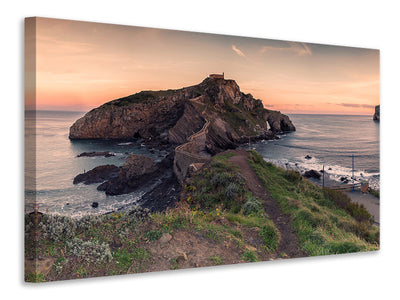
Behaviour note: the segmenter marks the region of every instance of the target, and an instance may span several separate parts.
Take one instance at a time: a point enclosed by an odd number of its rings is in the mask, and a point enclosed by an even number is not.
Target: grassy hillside
[[[142,272],[249,262],[287,258],[286,254],[277,252],[281,237],[275,225],[265,212],[261,200],[254,196],[246,187],[246,181],[238,167],[228,159],[235,154],[231,152],[218,155],[186,184],[177,207],[161,213],[151,213],[147,210],[138,208],[131,211],[97,216],[86,216],[80,219],[37,213],[26,215],[26,264],[37,263],[37,269],[27,268],[26,280],[36,282]],[[292,226],[299,236],[301,248],[309,255],[320,255],[375,250],[379,249],[379,229],[371,224],[370,216],[366,215],[362,207],[355,207],[347,202],[346,198],[329,191],[325,191],[305,180],[298,173],[282,170],[264,161],[258,153],[250,152],[249,161],[271,195],[278,201],[283,212],[291,215]],[[40,258],[34,262],[33,257]],[[35,243],[35,235],[39,239]]]
[[[291,216],[292,226],[298,235],[303,249],[310,255],[323,255],[375,250],[379,250],[379,228],[373,225],[372,218],[363,206],[352,203],[346,195],[340,192],[318,187],[302,177],[298,172],[284,170],[264,161],[257,152],[252,151],[249,161],[271,195],[279,204],[283,212]]]

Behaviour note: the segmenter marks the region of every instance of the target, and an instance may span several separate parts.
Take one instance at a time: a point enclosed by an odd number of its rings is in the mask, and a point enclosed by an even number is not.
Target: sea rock
[[[312,158],[310,155],[306,155],[305,158],[305,159],[309,159],[308,160]]]
[[[318,171],[314,170],[309,170],[305,172],[304,175],[307,178],[312,178],[319,179],[321,178],[321,174]]]
[[[280,133],[294,131],[297,129],[295,127],[289,118],[289,117],[276,111],[266,110],[267,112],[263,113],[268,122],[270,126],[270,129],[275,133]]]
[[[87,185],[90,184],[102,182],[106,180],[110,180],[110,179],[118,177],[119,171],[120,173],[120,168],[114,165],[104,165],[96,167],[95,168],[87,172],[83,173],[80,174],[75,177],[73,181],[73,184],[77,184],[82,182]]]
[[[109,157],[114,156],[116,155],[107,151],[103,152],[84,152],[76,156],[79,157],[91,157],[100,156]]]
[[[159,168],[152,158],[142,155],[130,154],[124,164],[120,169],[117,177],[103,183],[96,188],[101,191],[105,191],[109,195],[117,195],[129,193],[134,191],[140,186],[148,183],[151,181],[156,181],[160,175]]]
[[[119,179],[123,181],[129,182],[130,180],[134,180],[139,178],[147,174],[155,172],[157,168],[156,164],[153,159],[147,156],[134,154],[130,154],[127,158],[119,173]]]
[[[91,206],[94,208],[97,208],[99,204],[97,203],[99,202],[93,202]]]
[[[345,183],[349,183],[350,180],[346,177],[342,176],[340,179],[341,182],[347,184]]]
[[[139,205],[148,209],[153,212],[160,212],[164,210],[169,207],[174,207],[175,203],[179,201],[180,197],[179,196],[182,189],[181,185],[171,170],[169,170],[169,176],[161,179],[161,183],[154,188],[150,191],[144,194],[140,200]]]
[[[378,106],[375,106],[375,112],[373,116],[373,120],[379,122],[380,120],[380,105],[376,105]]]

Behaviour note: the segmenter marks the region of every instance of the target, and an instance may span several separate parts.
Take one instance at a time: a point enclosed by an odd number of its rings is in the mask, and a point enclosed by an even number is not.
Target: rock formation
[[[142,155],[131,154],[127,159],[123,166],[119,168],[118,176],[114,177],[98,186],[98,190],[107,192],[105,194],[114,195],[123,194],[132,192],[142,185],[146,184],[150,181],[159,177],[159,169],[153,159],[149,157]]]
[[[317,171],[315,170],[309,170],[305,172],[304,175],[307,178],[311,178],[320,179],[322,175]]]
[[[109,152],[109,151],[106,151],[102,152],[84,152],[76,156],[79,157],[88,157],[103,156],[107,158],[108,157],[115,156],[115,154]]]
[[[118,177],[119,172],[120,168],[114,165],[104,165],[96,167],[95,168],[87,172],[78,175],[74,178],[73,183],[73,184],[77,184],[82,182],[85,184],[89,184],[103,182],[103,181]]]
[[[380,119],[380,105],[376,105],[378,106],[375,106],[375,112],[373,116],[373,120],[376,121],[378,121],[379,123]]]
[[[186,141],[189,136],[201,129],[207,119],[211,121],[207,142],[212,152],[216,152],[237,146],[244,138],[274,138],[273,134],[296,130],[294,126],[288,117],[279,112],[265,109],[261,100],[254,99],[252,95],[242,93],[237,83],[233,80],[207,78],[198,85],[175,90],[155,91],[145,91],[108,102],[89,112],[71,126],[69,135],[70,139],[119,139],[132,140],[136,138],[143,138],[146,145],[159,148],[174,147]]]

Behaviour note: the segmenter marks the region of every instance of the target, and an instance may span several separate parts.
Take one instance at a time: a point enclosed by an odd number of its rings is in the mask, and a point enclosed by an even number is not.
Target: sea
[[[253,149],[259,152],[265,160],[285,169],[292,169],[303,173],[308,170],[315,170],[324,174],[324,180],[314,180],[318,184],[328,186],[335,186],[345,183],[353,183],[368,182],[370,187],[376,190],[380,190],[380,123],[372,120],[372,116],[364,115],[333,115],[301,114],[287,114],[295,126],[296,131],[280,135],[278,140],[267,140],[241,146],[245,149]]]
[[[122,166],[128,155],[132,153],[150,156],[157,162],[162,160],[168,153],[154,149],[147,149],[141,140],[125,141],[103,140],[83,140],[73,141],[68,138],[70,126],[86,112],[52,111],[25,111],[25,211],[29,212],[36,208],[43,212],[78,217],[89,214],[103,214],[134,205],[147,190],[141,190],[127,195],[108,196],[96,189],[98,184],[86,185],[82,183],[74,185],[73,180],[76,175],[90,170],[99,165],[112,164]],[[341,184],[344,177],[352,180],[354,159],[354,181],[366,181],[374,188],[379,190],[379,123],[374,122],[371,116],[325,115],[314,115],[294,114],[289,116],[297,131],[281,135],[279,140],[262,141],[243,145],[243,149],[255,149],[268,161],[287,169],[293,169],[302,172],[312,169],[319,171],[324,168],[326,184]],[[83,152],[102,152],[108,151],[116,155],[109,157],[76,157]],[[99,203],[97,208],[92,207],[93,202]]]

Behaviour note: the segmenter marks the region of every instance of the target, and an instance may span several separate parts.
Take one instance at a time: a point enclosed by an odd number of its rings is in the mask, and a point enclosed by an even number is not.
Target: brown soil
[[[265,261],[277,259],[275,253],[269,253],[265,250],[261,250],[262,241],[259,236],[258,231],[253,228],[247,228],[232,223],[223,217],[218,220],[212,221],[220,225],[225,225],[231,228],[235,228],[240,231],[245,243],[240,246],[235,239],[215,239],[205,236],[203,232],[198,231],[192,227],[190,228],[174,230],[169,239],[162,241],[163,237],[157,241],[142,243],[140,246],[150,253],[152,257],[149,261],[143,263],[138,267],[134,262],[127,273],[161,271],[165,270],[191,268],[242,263],[248,262],[242,258],[243,253],[247,250],[255,252],[260,261]]]
[[[240,169],[240,171],[246,180],[247,188],[257,197],[263,201],[265,211],[273,222],[274,222],[280,234],[280,239],[277,251],[277,255],[286,254],[288,258],[308,256],[307,254],[299,248],[299,241],[297,236],[292,229],[290,225],[290,217],[282,212],[277,203],[270,195],[261,181],[252,168],[248,161],[248,152],[241,150],[230,151],[236,155],[231,157],[230,156],[229,161],[237,165]]]

